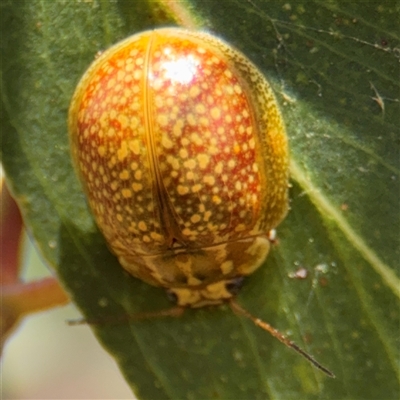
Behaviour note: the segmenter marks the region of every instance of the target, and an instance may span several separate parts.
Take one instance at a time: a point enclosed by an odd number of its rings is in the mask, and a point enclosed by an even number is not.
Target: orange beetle
[[[264,262],[269,250],[268,232],[277,226],[286,215],[288,207],[288,148],[284,125],[270,86],[258,69],[241,53],[223,41],[209,34],[174,28],[166,28],[142,32],[117,43],[93,62],[79,83],[72,100],[69,113],[69,129],[72,154],[92,210],[99,227],[122,266],[134,276],[150,284],[166,288],[180,307],[200,307],[229,301],[236,293],[243,277],[252,273]],[[299,351],[320,368],[315,361],[273,328],[252,316],[231,300],[232,309],[249,317],[280,340]]]

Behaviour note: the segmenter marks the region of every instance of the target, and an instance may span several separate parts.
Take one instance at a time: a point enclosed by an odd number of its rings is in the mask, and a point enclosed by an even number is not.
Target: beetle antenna
[[[310,362],[313,366],[320,370],[330,377],[335,379],[335,375],[328,369],[322,365],[311,355],[306,352],[298,346],[292,341],[287,338],[281,333],[276,329],[266,322],[254,316],[246,310],[239,305],[234,299],[230,299],[229,304],[233,311],[238,314],[246,317],[253,321],[254,324],[266,331],[270,333],[270,334],[288,347],[291,348],[297,352]]]
[[[131,321],[145,320],[163,317],[180,317],[184,312],[184,307],[178,306],[170,308],[163,310],[137,313],[132,315],[123,315],[119,317],[114,317],[98,319],[82,319],[68,320],[67,323],[69,326],[82,325],[86,324],[89,325],[121,324]]]

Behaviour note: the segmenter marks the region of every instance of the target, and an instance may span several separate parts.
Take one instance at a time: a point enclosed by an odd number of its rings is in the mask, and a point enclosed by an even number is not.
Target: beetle
[[[114,45],[93,62],[77,86],[69,109],[69,131],[72,156],[97,224],[120,263],[130,274],[152,285],[166,288],[179,307],[200,307],[230,302],[233,310],[249,317],[280,340],[303,354],[321,370],[328,371],[273,328],[251,315],[233,300],[246,276],[252,274],[265,260],[270,248],[268,233],[282,221],[288,211],[288,145],[283,120],[270,85],[255,65],[240,52],[225,42],[209,34],[176,28],[163,28],[138,33]]]

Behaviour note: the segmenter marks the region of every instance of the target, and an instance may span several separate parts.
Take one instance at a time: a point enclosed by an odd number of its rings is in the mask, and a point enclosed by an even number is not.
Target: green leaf
[[[399,169],[399,2],[363,1],[290,2],[277,0],[221,1],[187,0],[168,13],[158,3],[142,1],[23,1],[1,0],[2,101],[1,116],[1,160],[35,243],[87,318],[105,319],[105,323],[93,328],[101,343],[114,356],[131,387],[140,398],[303,399],[397,399],[399,395],[399,264],[400,254]],[[77,81],[98,51],[139,30],[172,23],[167,18],[183,18],[184,12],[243,51],[269,77],[280,102],[290,138],[292,162],[291,212],[279,228],[279,241],[261,269],[248,279],[237,299],[239,303],[286,334],[335,373],[336,379],[327,378],[295,353],[226,307],[190,311],[176,319],[169,318],[107,325],[107,318],[143,311],[166,309],[170,306],[162,290],[147,285],[127,275],[109,251],[92,218],[71,165],[66,121],[69,102]],[[305,280],[294,278],[292,274],[302,266],[309,272]]]

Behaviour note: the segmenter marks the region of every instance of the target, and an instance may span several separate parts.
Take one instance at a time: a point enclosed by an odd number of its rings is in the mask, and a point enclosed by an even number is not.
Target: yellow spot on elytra
[[[126,170],[124,170],[119,174],[119,178],[122,180],[126,180],[129,179],[129,174],[128,170],[124,169]]]
[[[188,228],[186,228],[182,230],[182,233],[187,236],[190,236],[193,232]]]
[[[188,171],[190,172],[187,172],[186,177],[188,180],[193,180],[194,178],[194,173],[192,171]]]
[[[159,108],[163,108],[164,106],[165,100],[164,102],[164,97],[160,95],[156,95],[154,98],[154,102],[156,107]],[[168,100],[167,103],[168,105]]]
[[[217,166],[215,167],[215,171],[217,174],[221,174],[223,170],[223,166],[222,162],[218,162]]]
[[[215,179],[214,177],[210,175],[206,175],[203,179],[204,183],[209,184],[207,185],[213,186],[215,183]]]
[[[142,231],[147,231],[147,226],[145,222],[144,221],[140,221],[138,224],[138,228]]]
[[[128,149],[126,141],[122,141],[121,143],[121,147],[119,148],[117,152],[117,156],[119,161],[122,161],[127,157],[128,153]]]
[[[225,89],[226,93],[230,95],[233,95],[234,94],[234,90],[233,86],[229,85],[230,86],[226,86]]]
[[[217,119],[220,118],[221,114],[221,112],[219,108],[217,107],[213,107],[211,110],[211,116],[213,119]]]
[[[234,168],[236,163],[235,160],[231,159],[228,161],[228,166],[231,170],[232,169]]]
[[[222,201],[220,197],[216,195],[215,194],[212,198],[212,201],[216,204],[220,204]]]
[[[173,143],[168,136],[164,135],[163,134],[161,141],[162,146],[167,149],[171,149],[172,148],[174,144]]]
[[[190,97],[194,98],[195,97],[199,95],[200,93],[200,88],[198,86],[194,85],[192,86],[191,87],[189,93]]]
[[[219,152],[217,147],[212,145],[208,148],[208,153],[212,155],[215,155],[219,153],[217,152]]]
[[[177,190],[180,195],[184,195],[188,193],[189,191],[188,187],[180,185],[178,185],[177,188]]]
[[[151,238],[156,241],[161,241],[163,240],[163,236],[156,232],[151,232],[150,235]]]
[[[112,119],[116,119],[117,115],[117,114],[116,110],[112,109],[111,110],[109,114],[111,120]]]
[[[98,154],[102,157],[105,155],[106,151],[105,147],[103,146],[99,146],[97,150],[98,150]]]
[[[207,229],[212,232],[215,232],[218,228],[218,226],[211,223],[208,223],[207,225]]]
[[[137,155],[140,154],[140,144],[138,140],[136,139],[129,141],[129,148],[133,153]],[[124,143],[126,143],[125,141]]]
[[[110,79],[107,84],[107,89],[112,89],[115,85],[116,84],[115,79]]]
[[[128,198],[132,197],[132,193],[130,189],[122,189],[122,195],[124,198]]]
[[[226,69],[224,72],[224,74],[228,79],[229,77],[229,79],[233,77],[232,72],[230,70]]]
[[[190,219],[192,223],[196,223],[200,221],[201,219],[201,217],[197,214],[193,214],[195,215],[192,215]]]
[[[203,144],[203,141],[201,137],[196,133],[192,133],[190,136],[191,141],[197,145],[199,145],[199,146]]]
[[[117,181],[113,181],[110,186],[113,191],[116,191],[118,189],[118,185],[119,186]]]
[[[254,138],[251,138],[248,143],[251,149],[254,149],[255,147],[255,142]]]
[[[236,86],[235,84],[233,88],[235,92],[235,93],[240,94],[242,93],[242,90],[240,86],[236,84]]]
[[[136,57],[139,52],[140,51],[136,48],[135,48],[131,50],[129,54],[131,57],[136,58]]]
[[[195,108],[195,109],[198,114],[202,114],[205,113],[206,109],[204,105],[202,104],[197,104]]]
[[[203,185],[197,184],[195,184],[191,189],[193,193],[196,193],[201,190],[202,186]]]
[[[188,156],[188,151],[185,149],[180,149],[179,152],[179,156],[182,158],[187,158]]]
[[[190,141],[185,137],[181,139],[181,142],[182,146],[186,146],[190,144]]]
[[[166,115],[162,114],[157,117],[157,122],[161,125],[159,126],[164,127],[168,125],[168,117]]]
[[[143,185],[140,183],[135,183],[137,182],[133,183],[132,184],[131,186],[134,191],[134,192],[138,192],[142,190],[143,189]]]
[[[204,214],[203,219],[206,223],[207,222],[211,216],[212,214],[212,212],[210,211],[206,211]]]
[[[122,129],[126,128],[128,126],[129,122],[129,121],[126,115],[120,114],[117,119],[120,124]]]
[[[199,163],[199,167],[202,169],[204,169],[208,166],[210,159],[210,157],[206,154],[199,154],[197,157]]]
[[[187,114],[186,118],[188,123],[190,124],[188,125],[195,126],[196,124],[196,120],[193,114],[189,113],[190,114]]]
[[[210,124],[209,119],[205,117],[200,117],[199,119],[199,123],[201,126],[208,127]]]
[[[167,157],[167,162],[171,165],[174,170],[178,170],[180,168],[180,164],[178,160],[174,157],[170,155],[168,156]]]
[[[192,159],[190,159],[184,162],[184,166],[185,168],[194,169],[196,166],[196,161]]]
[[[130,125],[131,129],[135,129],[139,126],[140,120],[136,117],[132,117],[130,123],[131,121]]]
[[[134,175],[134,177],[136,180],[140,180],[142,177],[142,172],[141,170],[137,170]]]
[[[182,133],[182,129],[184,125],[184,124],[183,120],[179,119],[180,120],[177,120],[173,127],[172,131],[175,136],[180,136]]]

